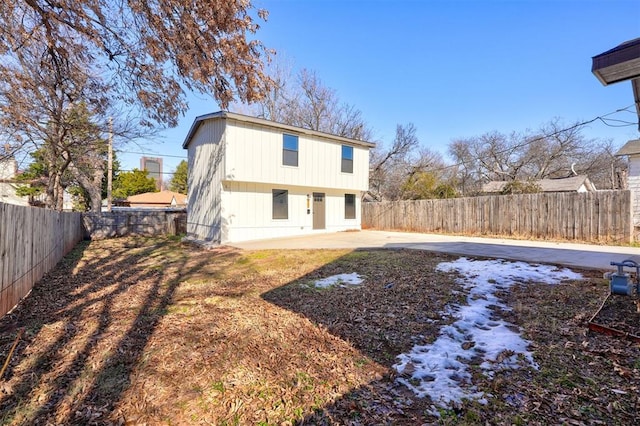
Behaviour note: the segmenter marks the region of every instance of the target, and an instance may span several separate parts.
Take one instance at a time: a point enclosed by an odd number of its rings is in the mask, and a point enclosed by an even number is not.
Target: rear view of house
[[[285,125],[266,120],[228,112],[217,112],[196,118],[183,144],[188,151],[188,203],[187,236],[196,240],[221,243],[334,231],[361,229],[361,196],[368,188],[369,150],[375,145],[371,143]]]

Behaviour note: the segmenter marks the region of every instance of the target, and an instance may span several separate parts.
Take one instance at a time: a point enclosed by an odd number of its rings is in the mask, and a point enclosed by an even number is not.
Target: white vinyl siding
[[[628,189],[632,192],[633,216],[633,223],[636,227],[640,226],[640,155],[630,155],[629,158],[628,183]]]
[[[276,129],[249,123],[227,120],[226,140],[234,143],[227,143],[226,160],[226,179],[236,181],[270,183],[276,185],[285,185],[294,183],[299,186],[322,188],[331,188],[356,191],[364,191],[368,189],[369,149],[365,147],[353,146],[353,173],[341,173],[342,143],[304,134],[298,135],[298,167],[283,166],[282,162],[283,148],[283,132]]]
[[[223,242],[233,242],[295,235],[310,234],[321,232],[333,232],[360,229],[360,204],[359,196],[355,196],[356,204],[356,218],[348,220],[344,219],[344,192],[325,190],[326,228],[320,231],[312,229],[313,213],[307,213],[307,195],[313,193],[314,189],[291,186],[286,186],[279,189],[288,190],[288,219],[272,219],[272,213],[273,187],[266,184],[235,182],[224,182],[222,198],[224,206],[222,222],[223,226]]]
[[[279,127],[222,117],[213,117],[195,123],[186,142],[189,158],[187,235],[198,240],[223,243],[256,239],[360,229],[361,218],[360,205],[361,196],[368,188],[369,147],[359,145],[358,141],[353,141],[353,173],[341,173],[342,147],[346,141],[316,134],[310,135],[302,131],[298,134],[297,153],[298,167],[284,164],[284,134],[291,134]],[[308,205],[314,192],[325,194],[325,229],[313,230],[313,205]],[[274,216],[274,190],[286,191],[286,215],[278,213]],[[354,194],[355,217],[346,211],[345,194]]]
[[[220,241],[221,219],[221,194],[224,171],[224,132],[225,122],[220,120],[210,120],[203,123],[194,135],[188,148],[188,196],[187,235],[205,241]]]

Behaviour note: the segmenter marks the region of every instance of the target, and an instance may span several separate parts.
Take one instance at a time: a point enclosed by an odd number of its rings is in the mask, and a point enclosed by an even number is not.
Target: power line
[[[120,153],[131,154],[135,154],[148,156],[159,157],[166,157],[177,158],[186,159],[189,157],[185,156],[181,156],[173,155],[162,154],[148,153],[142,152],[126,151],[116,150],[116,152]]]
[[[629,112],[629,108],[634,107],[636,104],[632,104],[626,107],[617,109],[616,110],[603,115],[592,118],[592,119],[583,121],[566,128],[554,131],[554,132],[537,137],[495,152],[494,155],[500,155],[516,149],[522,148],[532,144],[563,133],[585,126],[594,122],[599,121],[610,127],[624,127],[639,124],[636,122],[624,122],[627,124],[621,125],[613,125],[605,123],[607,120],[611,121],[615,120],[620,121],[624,120],[609,119],[605,117],[621,112]],[[460,161],[460,162],[434,169],[432,171],[442,171],[464,165],[465,161]]]
[[[176,172],[164,172],[166,171],[158,172],[150,172],[152,171],[146,170],[142,170],[136,169],[139,171],[146,171],[148,174],[149,176],[152,173],[167,174],[172,175],[176,174]],[[134,172],[134,169],[118,169],[117,172]]]

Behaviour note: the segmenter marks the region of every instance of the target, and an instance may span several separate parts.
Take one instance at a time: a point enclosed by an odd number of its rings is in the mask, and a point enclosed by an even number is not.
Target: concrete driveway
[[[519,260],[534,263],[548,263],[589,269],[612,270],[611,261],[619,262],[623,260],[630,259],[640,262],[640,248],[537,241],[483,238],[401,232],[365,230],[357,232],[326,233],[304,236],[253,241],[228,244],[234,247],[250,250],[267,249],[346,249],[369,248],[401,248],[416,249],[462,255]]]

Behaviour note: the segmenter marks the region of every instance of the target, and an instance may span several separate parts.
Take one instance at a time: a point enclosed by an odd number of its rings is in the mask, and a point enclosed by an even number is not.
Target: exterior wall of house
[[[225,127],[225,120],[205,120],[194,135],[188,147],[188,197],[187,236],[199,240],[210,242],[219,242],[221,238],[221,201],[222,183],[225,167],[224,151],[225,145],[224,141]]]
[[[331,232],[360,229],[361,219],[361,191],[338,190],[323,188],[313,188],[279,184],[270,184],[243,182],[226,181],[223,183],[222,202],[222,234],[221,242],[233,242],[326,232]],[[273,198],[272,189],[288,190],[288,219],[272,219]],[[325,194],[325,229],[313,230],[313,192],[321,192]],[[345,193],[354,194],[356,203],[355,212],[357,216],[353,219],[345,219]]]
[[[221,243],[323,232],[360,229],[361,196],[368,188],[369,148],[358,144],[304,133],[295,133],[295,129],[285,130],[263,124],[243,121],[231,118],[214,118],[203,120],[192,134],[187,145],[189,158],[187,236],[198,241]],[[298,136],[298,166],[283,165],[283,137],[284,133]],[[323,229],[313,229],[313,192],[325,194],[325,225]],[[288,217],[284,219],[273,219],[273,189],[287,190]],[[353,173],[341,172],[343,144],[353,147]],[[345,219],[345,194],[354,194],[356,218]]]
[[[298,134],[298,167],[283,165],[283,133],[294,134],[296,133],[251,123],[228,120],[226,136],[228,142],[226,150],[226,171],[225,180],[248,182],[257,182],[308,187],[346,189],[364,191],[368,189],[369,158],[369,148],[353,145],[353,173],[341,173],[342,144],[338,141],[333,141],[305,134]]]
[[[16,194],[16,186],[14,183],[4,182],[0,182],[0,202],[16,205],[29,206],[28,197],[21,197]],[[3,160],[0,160],[0,179],[10,180],[15,178],[17,170],[17,161],[13,159],[7,159]]]
[[[633,223],[635,227],[640,227],[640,154],[636,155],[630,155],[629,158],[628,187],[628,188],[632,193],[633,219]]]

